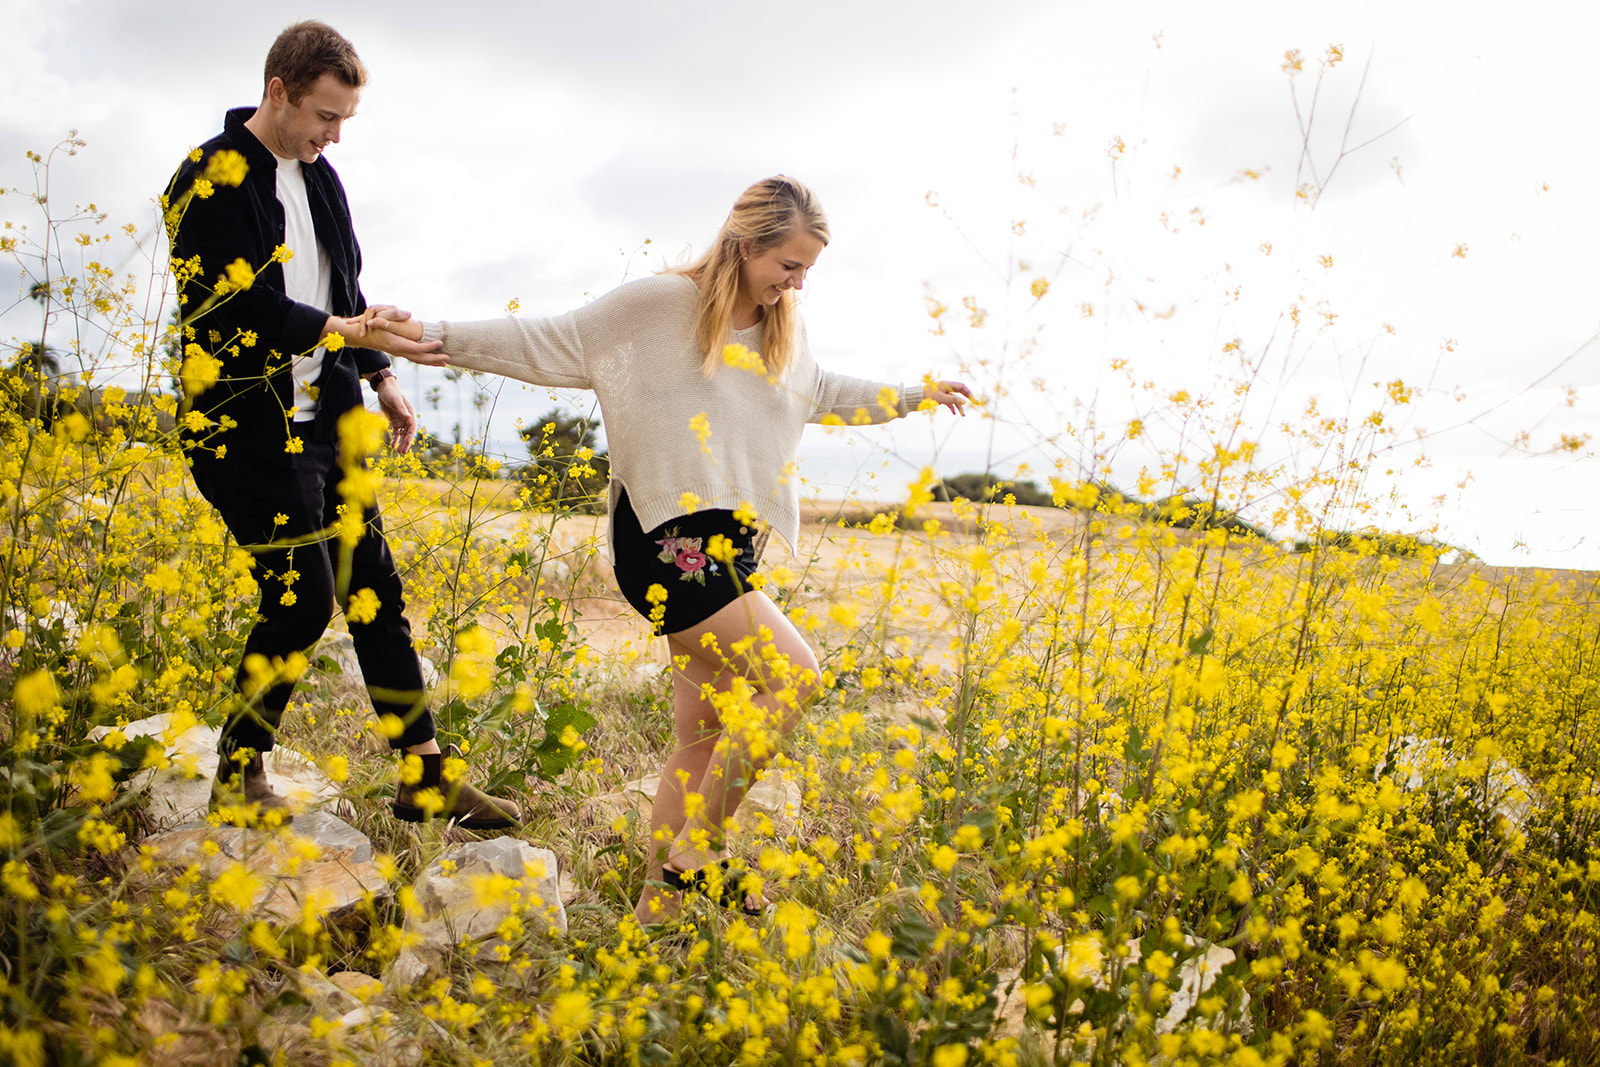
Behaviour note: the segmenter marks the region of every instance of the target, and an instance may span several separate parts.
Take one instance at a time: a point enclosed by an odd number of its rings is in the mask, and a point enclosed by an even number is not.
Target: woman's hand
[[[947,408],[954,414],[965,416],[964,405],[974,399],[970,389],[966,384],[958,381],[931,381],[924,385],[923,397]]]

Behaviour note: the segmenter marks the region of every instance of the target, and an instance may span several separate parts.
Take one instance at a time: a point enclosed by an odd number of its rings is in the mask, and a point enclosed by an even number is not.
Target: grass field
[[[1375,383],[1376,411],[1317,411],[1252,437],[1243,414],[1255,371],[1228,342],[1210,393],[1166,388],[1114,357],[1145,415],[1111,429],[1075,408],[1072,427],[1049,429],[1051,508],[935,502],[932,469],[884,501],[811,502],[793,556],[771,547],[760,580],[820,653],[820,693],[784,746],[742,676],[714,698],[723,721],[771,744],[783,790],[727,825],[729,852],[755,872],[772,907],[752,917],[693,896],[680,921],[646,930],[632,919],[649,841],[625,786],[659,770],[671,748],[671,664],[612,588],[600,517],[520,507],[513,480],[423,476],[420,464],[381,451],[381,427],[357,418],[343,426],[346,501],[381,500],[419,650],[440,673],[431,698],[443,741],[461,746],[474,779],[518,800],[528,816],[518,838],[553,851],[565,890],[565,934],[517,877],[469,879],[474,913],[499,915],[488,944],[456,934],[433,972],[409,982],[395,972],[428,902],[417,884],[442,856],[475,835],[387,814],[398,766],[355,676],[328,670],[316,650],[248,670],[302,681],[282,735],[332,782],[333,806],[372,841],[377,885],[349,915],[330,921],[309,895],[297,920],[254,907],[261,881],[246,861],[219,860],[220,817],[195,858],[168,864],[148,846],[157,827],[133,779],[174,764],[163,745],[121,728],[159,714],[173,727],[218,726],[239,703],[232,682],[259,599],[251,564],[191,485],[174,428],[215,431],[190,402],[216,380],[229,340],[164,326],[165,250],[111,254],[98,215],[53,218],[41,192],[44,226],[7,228],[0,252],[16,259],[81,370],[55,375],[30,340],[5,348],[0,398],[0,1064],[859,1064],[1588,1064],[1599,1062],[1600,824],[1600,575],[1448,563],[1426,536],[1372,529],[1412,386]],[[1135,441],[1154,458],[1137,480],[1145,504],[1120,502],[1103,480],[1108,456]],[[979,353],[971,380],[995,397],[1030,373]],[[285,833],[249,846],[313,863],[317,849]],[[132,254],[150,256],[148,286],[113,276]],[[1049,279],[1017,277],[1017,303],[1046,299]],[[1335,329],[1336,314],[1307,311],[1305,330]],[[1030,332],[1016,356],[1050,355]]]
[[[757,921],[699,906],[679,933],[647,936],[628,917],[642,877],[645,830],[599,800],[659,768],[670,740],[665,656],[611,591],[596,518],[498,511],[505,486],[394,482],[383,491],[425,651],[446,675],[436,703],[480,772],[512,791],[531,814],[523,838],[554,850],[573,888],[566,937],[524,928],[504,964],[459,956],[446,977],[420,988],[385,987],[372,1003],[427,1062],[1235,1062],[1585,1062],[1593,1055],[1595,915],[1595,577],[1321,549],[1311,553],[1094,512],[920,503],[908,523],[873,505],[812,505],[797,553],[765,561],[769,585],[821,650],[828,688],[779,764],[803,801],[795,811],[742,819],[731,846],[760,870],[776,906]],[[114,1062],[114,1056],[229,1061],[254,1045],[291,1063],[384,1059],[285,994],[305,969],[383,974],[400,943],[404,904],[374,904],[357,925],[277,928],[236,911],[225,889],[140,862],[138,804],[113,799],[118,756],[81,740],[87,725],[176,709],[214,721],[250,598],[250,582],[170,461],[149,453],[121,485],[114,521],[68,491],[11,499],[10,574],[29,552],[30,589],[4,652],[12,814],[5,816],[8,1015],[1,1045],[15,1062]],[[344,775],[344,798],[402,888],[462,833],[395,824],[384,801],[393,772],[355,679],[310,672],[284,741]],[[579,703],[595,718],[570,769],[546,783],[527,760],[548,708]],[[1160,1024],[1189,964],[1218,946],[1235,955],[1182,1020]],[[1505,819],[1501,763],[1528,774],[1527,815]],[[37,472],[89,462],[92,448],[61,439]],[[63,777],[53,793],[18,789],[47,753]],[[72,580],[95,545],[107,563],[93,583]],[[474,625],[495,638],[476,653],[455,639]],[[1419,738],[1439,738],[1414,769],[1404,763]],[[199,1027],[225,1036],[222,1049],[184,1037]],[[473,656],[497,659],[476,688]]]

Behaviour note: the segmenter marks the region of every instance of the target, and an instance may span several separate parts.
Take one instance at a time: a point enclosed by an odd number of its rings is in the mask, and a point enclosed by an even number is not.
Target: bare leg
[[[748,789],[776,752],[771,730],[786,736],[798,725],[802,712],[816,691],[818,667],[814,654],[794,626],[763,592],[751,592],[721,610],[701,625],[671,636],[669,646],[676,656],[689,655],[688,667],[673,678],[680,745],[664,771],[652,819],[652,832],[676,831],[670,842],[654,850],[650,873],[659,877],[661,861],[682,872],[713,864],[720,854],[724,824],[736,811]],[[716,692],[732,694],[743,690],[746,721],[728,730],[704,694],[707,679]],[[673,896],[648,885],[635,910],[641,921],[658,922],[677,910]],[[682,786],[667,779],[679,769],[689,772],[688,789],[701,795],[693,813],[686,813]],[[680,675],[685,689],[693,685],[693,698],[679,688]]]
[[[651,848],[646,873],[647,884],[636,906],[636,916],[643,924],[663,921],[665,911],[676,911],[676,903],[665,899],[658,886],[650,884],[661,881],[663,863],[673,840],[681,829],[685,819],[685,796],[697,792],[721,735],[722,725],[711,702],[705,698],[705,686],[716,686],[718,672],[669,635],[668,646],[673,663],[672,683],[676,744],[661,773],[651,815]]]

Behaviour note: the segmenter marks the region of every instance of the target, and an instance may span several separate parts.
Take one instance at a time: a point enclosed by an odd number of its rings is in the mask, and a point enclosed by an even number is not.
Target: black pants
[[[249,633],[235,683],[246,693],[247,663],[256,654],[270,661],[298,652],[309,655],[331,620],[336,601],[336,577],[341,548],[337,533],[340,472],[336,445],[305,440],[302,453],[262,459],[238,455],[220,460],[196,449],[191,470],[199,490],[218,511],[237,542],[255,557],[254,577],[261,591],[260,620]],[[393,749],[419,744],[435,737],[435,728],[404,608],[402,585],[375,507],[364,510],[362,536],[353,549],[348,586],[338,607],[346,608],[351,594],[370,588],[381,605],[370,622],[347,621],[361,670],[377,716],[396,715],[405,729],[389,742]],[[219,748],[225,755],[243,747],[268,752],[294,687],[293,681],[267,686],[227,721]]]

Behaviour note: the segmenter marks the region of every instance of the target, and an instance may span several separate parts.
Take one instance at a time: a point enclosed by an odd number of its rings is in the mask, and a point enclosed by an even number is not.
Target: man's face
[[[271,135],[278,142],[267,146],[280,157],[296,159],[303,163],[314,163],[327,145],[339,141],[343,122],[354,116],[360,97],[360,90],[347,85],[331,73],[323,73],[297,104],[288,104],[286,91],[275,78],[268,92],[274,105],[270,122]]]

